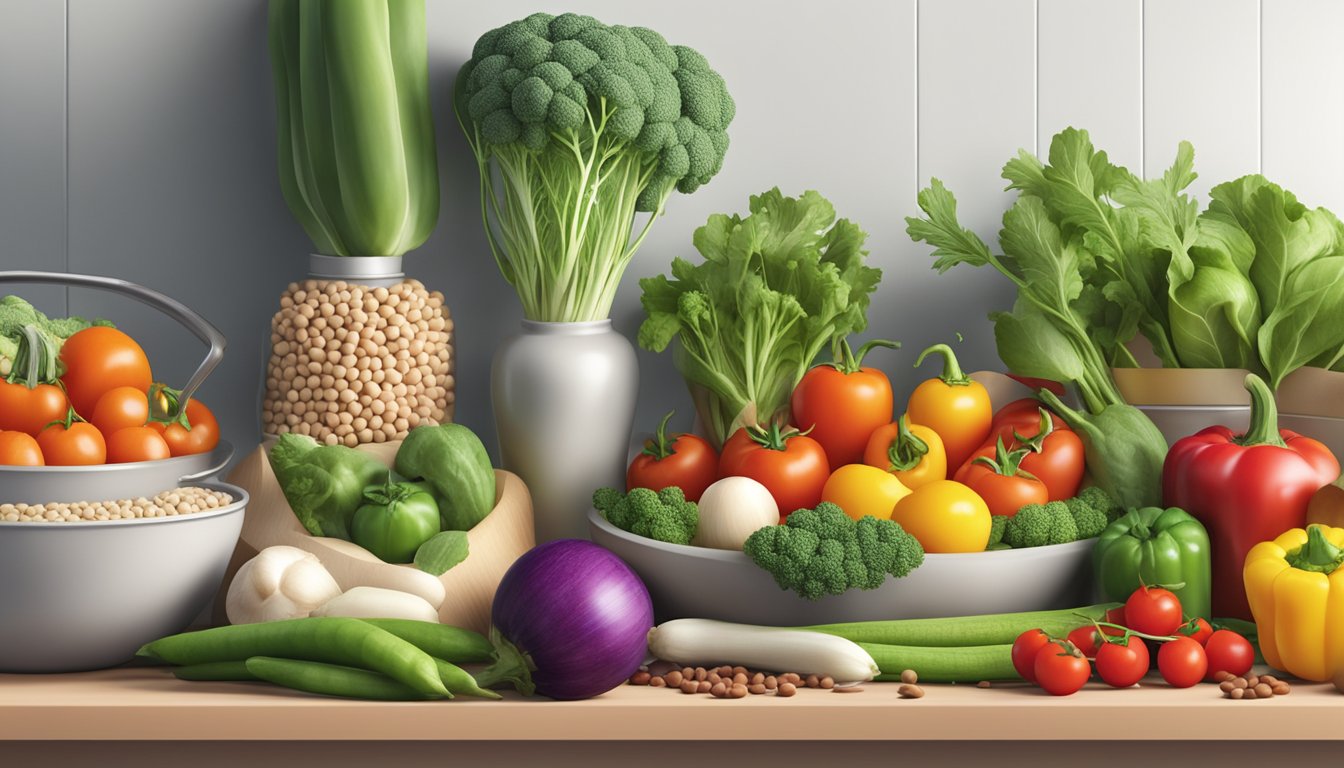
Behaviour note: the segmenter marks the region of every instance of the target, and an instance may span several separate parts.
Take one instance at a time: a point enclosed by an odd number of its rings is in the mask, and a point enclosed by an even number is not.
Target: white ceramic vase
[[[613,329],[611,321],[556,323],[523,320],[521,334],[509,338],[496,350],[492,367],[492,401],[503,466],[521,476],[532,494],[538,544],[560,538],[588,538],[587,514],[594,489],[605,486],[624,488],[625,468],[638,388],[637,356],[629,341]]]

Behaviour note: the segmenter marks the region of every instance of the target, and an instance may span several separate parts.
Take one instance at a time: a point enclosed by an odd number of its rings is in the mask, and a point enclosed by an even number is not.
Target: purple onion
[[[647,635],[653,624],[653,609],[648,591],[634,571],[613,553],[587,540],[567,539],[546,543],[525,553],[509,568],[497,588],[492,607],[492,623],[499,634],[532,660],[532,679],[539,694],[562,700],[578,700],[600,695],[624,683],[641,665],[647,653]]]

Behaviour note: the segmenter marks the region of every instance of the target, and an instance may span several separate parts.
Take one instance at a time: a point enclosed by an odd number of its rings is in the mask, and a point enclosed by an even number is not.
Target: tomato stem
[[[1044,440],[1054,432],[1053,420],[1048,411],[1043,407],[1038,407],[1040,418],[1039,426],[1036,434],[1029,438],[1022,435],[1014,429],[1013,436],[1016,442],[1031,452],[1042,453],[1044,449]]]
[[[804,436],[811,432],[812,427],[805,431],[800,431],[795,428],[782,429],[778,423],[773,423],[767,428],[762,428],[758,426],[748,426],[746,430],[748,437],[759,445],[769,450],[786,451],[786,441],[795,437]]]
[[[662,419],[653,440],[646,442],[641,454],[653,457],[655,461],[660,461],[674,455],[675,451],[667,439],[667,426],[676,411],[670,411]]]
[[[1009,477],[1018,476],[1033,480],[1038,479],[1031,473],[1020,468],[1021,462],[1029,452],[1023,449],[1008,451],[1001,436],[998,436],[996,444],[995,457],[977,456],[972,463],[985,465],[993,469],[996,474]]]
[[[1116,624],[1104,621],[1099,622],[1093,619],[1094,624],[1096,624],[1100,627],[1106,627],[1121,630],[1125,633],[1126,640],[1130,636],[1136,636],[1141,638],[1158,642],[1169,642],[1178,639],[1177,636],[1157,636],[1144,633]]]
[[[871,340],[862,345],[856,353],[852,351],[846,338],[841,337],[834,340],[832,347],[833,361],[819,364],[824,366],[831,367],[843,374],[852,374],[861,370],[863,361],[867,354],[876,347],[899,349],[902,344],[894,341],[879,339]]]
[[[943,355],[944,359],[943,371],[939,378],[948,386],[968,386],[972,380],[964,374],[952,349],[946,344],[935,344],[922,351],[915,363],[915,367],[919,367],[927,356],[934,353]]]
[[[155,383],[150,388],[148,398],[150,409],[149,421],[162,423],[166,425],[179,424],[185,429],[191,431],[191,426],[186,411],[187,402],[181,400],[181,391],[169,387],[161,383]]]
[[[898,434],[888,447],[889,472],[906,471],[915,468],[929,451],[928,443],[912,432],[909,427],[908,415],[902,414],[898,421]]]

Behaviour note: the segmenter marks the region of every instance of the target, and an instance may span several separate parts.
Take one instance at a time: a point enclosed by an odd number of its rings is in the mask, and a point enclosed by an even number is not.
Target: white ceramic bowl
[[[248,494],[236,486],[213,483],[200,486],[229,493],[235,502],[215,510],[180,516],[129,520],[64,523],[0,522],[0,672],[65,672],[105,668],[129,661],[144,643],[185,629],[211,601],[220,585],[241,530]]]
[[[929,554],[920,567],[902,579],[890,578],[877,590],[855,590],[811,602],[779,587],[771,576],[740,552],[670,544],[649,539],[615,528],[595,509],[588,514],[592,540],[617,554],[638,573],[650,592],[658,621],[687,617],[700,617],[754,624],[782,626],[856,621],[974,615],[1073,607],[1089,604],[1093,593],[1091,555],[1095,539],[1028,549],[959,554]]]

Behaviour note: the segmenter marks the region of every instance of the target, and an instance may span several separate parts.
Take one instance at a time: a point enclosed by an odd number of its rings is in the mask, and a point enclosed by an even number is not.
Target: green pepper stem
[[[934,353],[943,355],[944,359],[943,371],[939,378],[946,384],[950,386],[968,386],[972,380],[964,374],[952,349],[946,344],[935,344],[922,351],[915,363],[915,367],[919,367],[928,355]]]
[[[903,414],[898,421],[898,430],[897,437],[888,448],[889,472],[906,471],[915,468],[929,451],[928,443],[913,433],[910,429],[907,415]]]
[[[1324,535],[1324,527],[1314,524],[1307,527],[1307,542],[1301,547],[1287,554],[1285,558],[1289,565],[1296,569],[1330,575],[1344,562],[1344,550],[1330,542]]]
[[[1278,413],[1274,394],[1266,382],[1254,373],[1250,373],[1245,378],[1244,385],[1251,397],[1250,428],[1235,441],[1242,446],[1268,445],[1287,447],[1278,429]]]
[[[644,447],[640,454],[653,457],[657,462],[674,455],[675,451],[667,439],[667,426],[676,411],[670,411],[662,419],[653,440]]]

